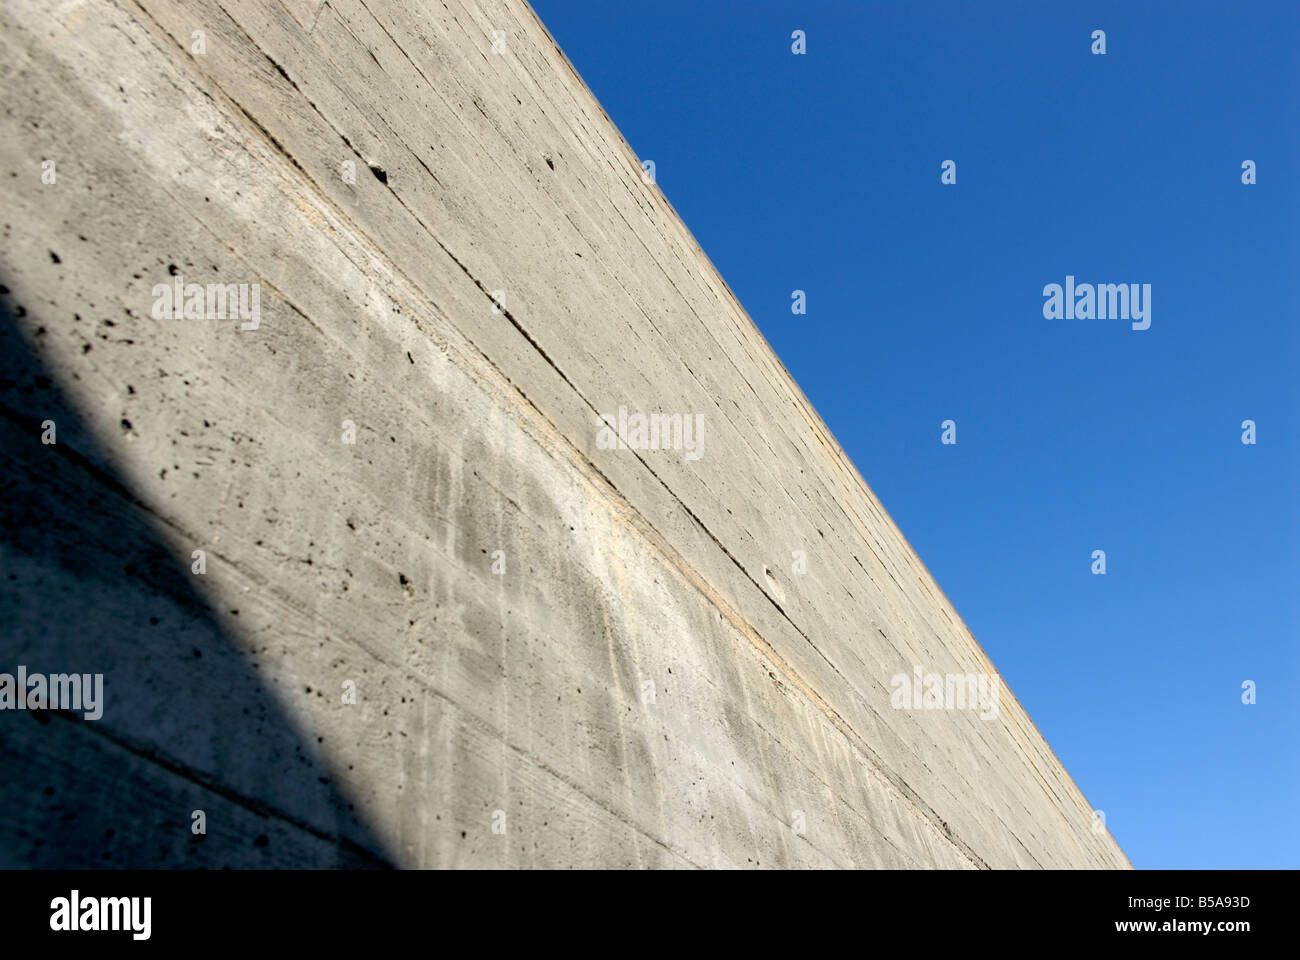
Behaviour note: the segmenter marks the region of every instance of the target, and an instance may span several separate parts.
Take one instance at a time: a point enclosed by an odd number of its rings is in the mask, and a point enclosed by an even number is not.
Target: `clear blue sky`
[[[535,8],[641,159],[654,159],[661,187],[894,518],[1136,867],[1300,867],[1300,546],[1299,298],[1300,232],[1300,3],[720,2],[716,0],[533,0]],[[1044,320],[1042,287],[1070,274],[1080,282],[1152,284],[1151,329],[1134,332],[1124,320]],[[940,421],[957,421],[957,445],[940,445]],[[793,289],[807,290],[808,315],[791,315]],[[1106,30],[1107,55],[1090,54],[1092,30]],[[807,31],[807,55],[790,53],[792,30]],[[1258,444],[1241,444],[1242,420],[1257,421]],[[941,162],[957,161],[957,184],[940,184]],[[1241,161],[1256,161],[1258,184],[1241,184]],[[1106,550],[1107,575],[1091,574],[1092,550]],[[1256,681],[1258,703],[1241,704],[1242,681]]]

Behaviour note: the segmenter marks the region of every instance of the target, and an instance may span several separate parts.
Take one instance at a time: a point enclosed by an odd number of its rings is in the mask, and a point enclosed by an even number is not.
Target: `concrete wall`
[[[1008,690],[998,712],[893,709],[889,677],[901,672],[992,673],[995,669],[657,187],[525,3],[308,0],[8,0],[0,9],[0,283],[0,433],[0,670],[104,673],[104,717],[30,711],[0,713],[0,864],[42,866],[1127,867],[1113,839],[1093,832],[1091,808]],[[260,326],[246,331],[237,319],[155,319],[153,287],[185,282],[260,283]],[[702,451],[602,449],[597,416],[619,409],[703,416]],[[206,812],[207,835],[191,833],[192,811]],[[41,443],[43,421],[55,421],[57,444]],[[205,551],[206,573],[192,572],[192,551]]]

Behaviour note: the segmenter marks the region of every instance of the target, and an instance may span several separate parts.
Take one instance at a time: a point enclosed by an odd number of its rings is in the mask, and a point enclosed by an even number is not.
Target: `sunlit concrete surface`
[[[272,0],[6,1],[0,9],[0,284],[0,441],[0,668],[104,673],[104,715],[0,711],[0,866],[797,867],[1128,867],[1126,858],[1005,685],[997,711],[895,709],[890,678],[904,672],[991,676],[996,669],[563,54],[525,3]],[[181,283],[259,285],[256,319],[157,316],[158,291]],[[694,449],[610,448],[600,414],[689,417]]]

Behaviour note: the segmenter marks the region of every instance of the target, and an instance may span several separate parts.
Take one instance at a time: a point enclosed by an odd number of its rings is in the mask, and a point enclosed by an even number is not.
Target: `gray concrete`
[[[1,353],[0,668],[105,673],[104,718],[0,712],[0,865],[552,867],[1128,867],[1127,860],[1018,703],[1004,688],[1000,713],[891,708],[889,678],[899,672],[994,673],[994,667],[657,187],[525,3],[273,0],[7,1],[0,10]],[[153,319],[153,286],[186,282],[261,283],[260,327],[242,331],[237,319]],[[703,415],[703,451],[601,449],[598,414],[634,411]],[[209,818],[204,838],[188,829],[196,808]],[[40,443],[45,419],[57,421],[57,445]],[[206,551],[206,574],[191,573],[191,551]],[[41,183],[44,160],[56,161],[56,183]]]

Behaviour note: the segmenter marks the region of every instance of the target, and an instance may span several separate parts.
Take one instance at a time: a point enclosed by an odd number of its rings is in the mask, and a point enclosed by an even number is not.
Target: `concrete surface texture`
[[[0,10],[0,204],[2,494],[0,498],[0,671],[103,674],[103,716],[37,709],[0,711],[0,866],[821,867],[1128,867],[1124,855],[1005,685],[993,710],[901,707],[897,674],[990,678],[997,671],[535,14],[523,2],[352,0],[7,0]],[[681,417],[654,422],[656,437],[641,436],[639,413]],[[231,285],[224,318],[207,285]]]

